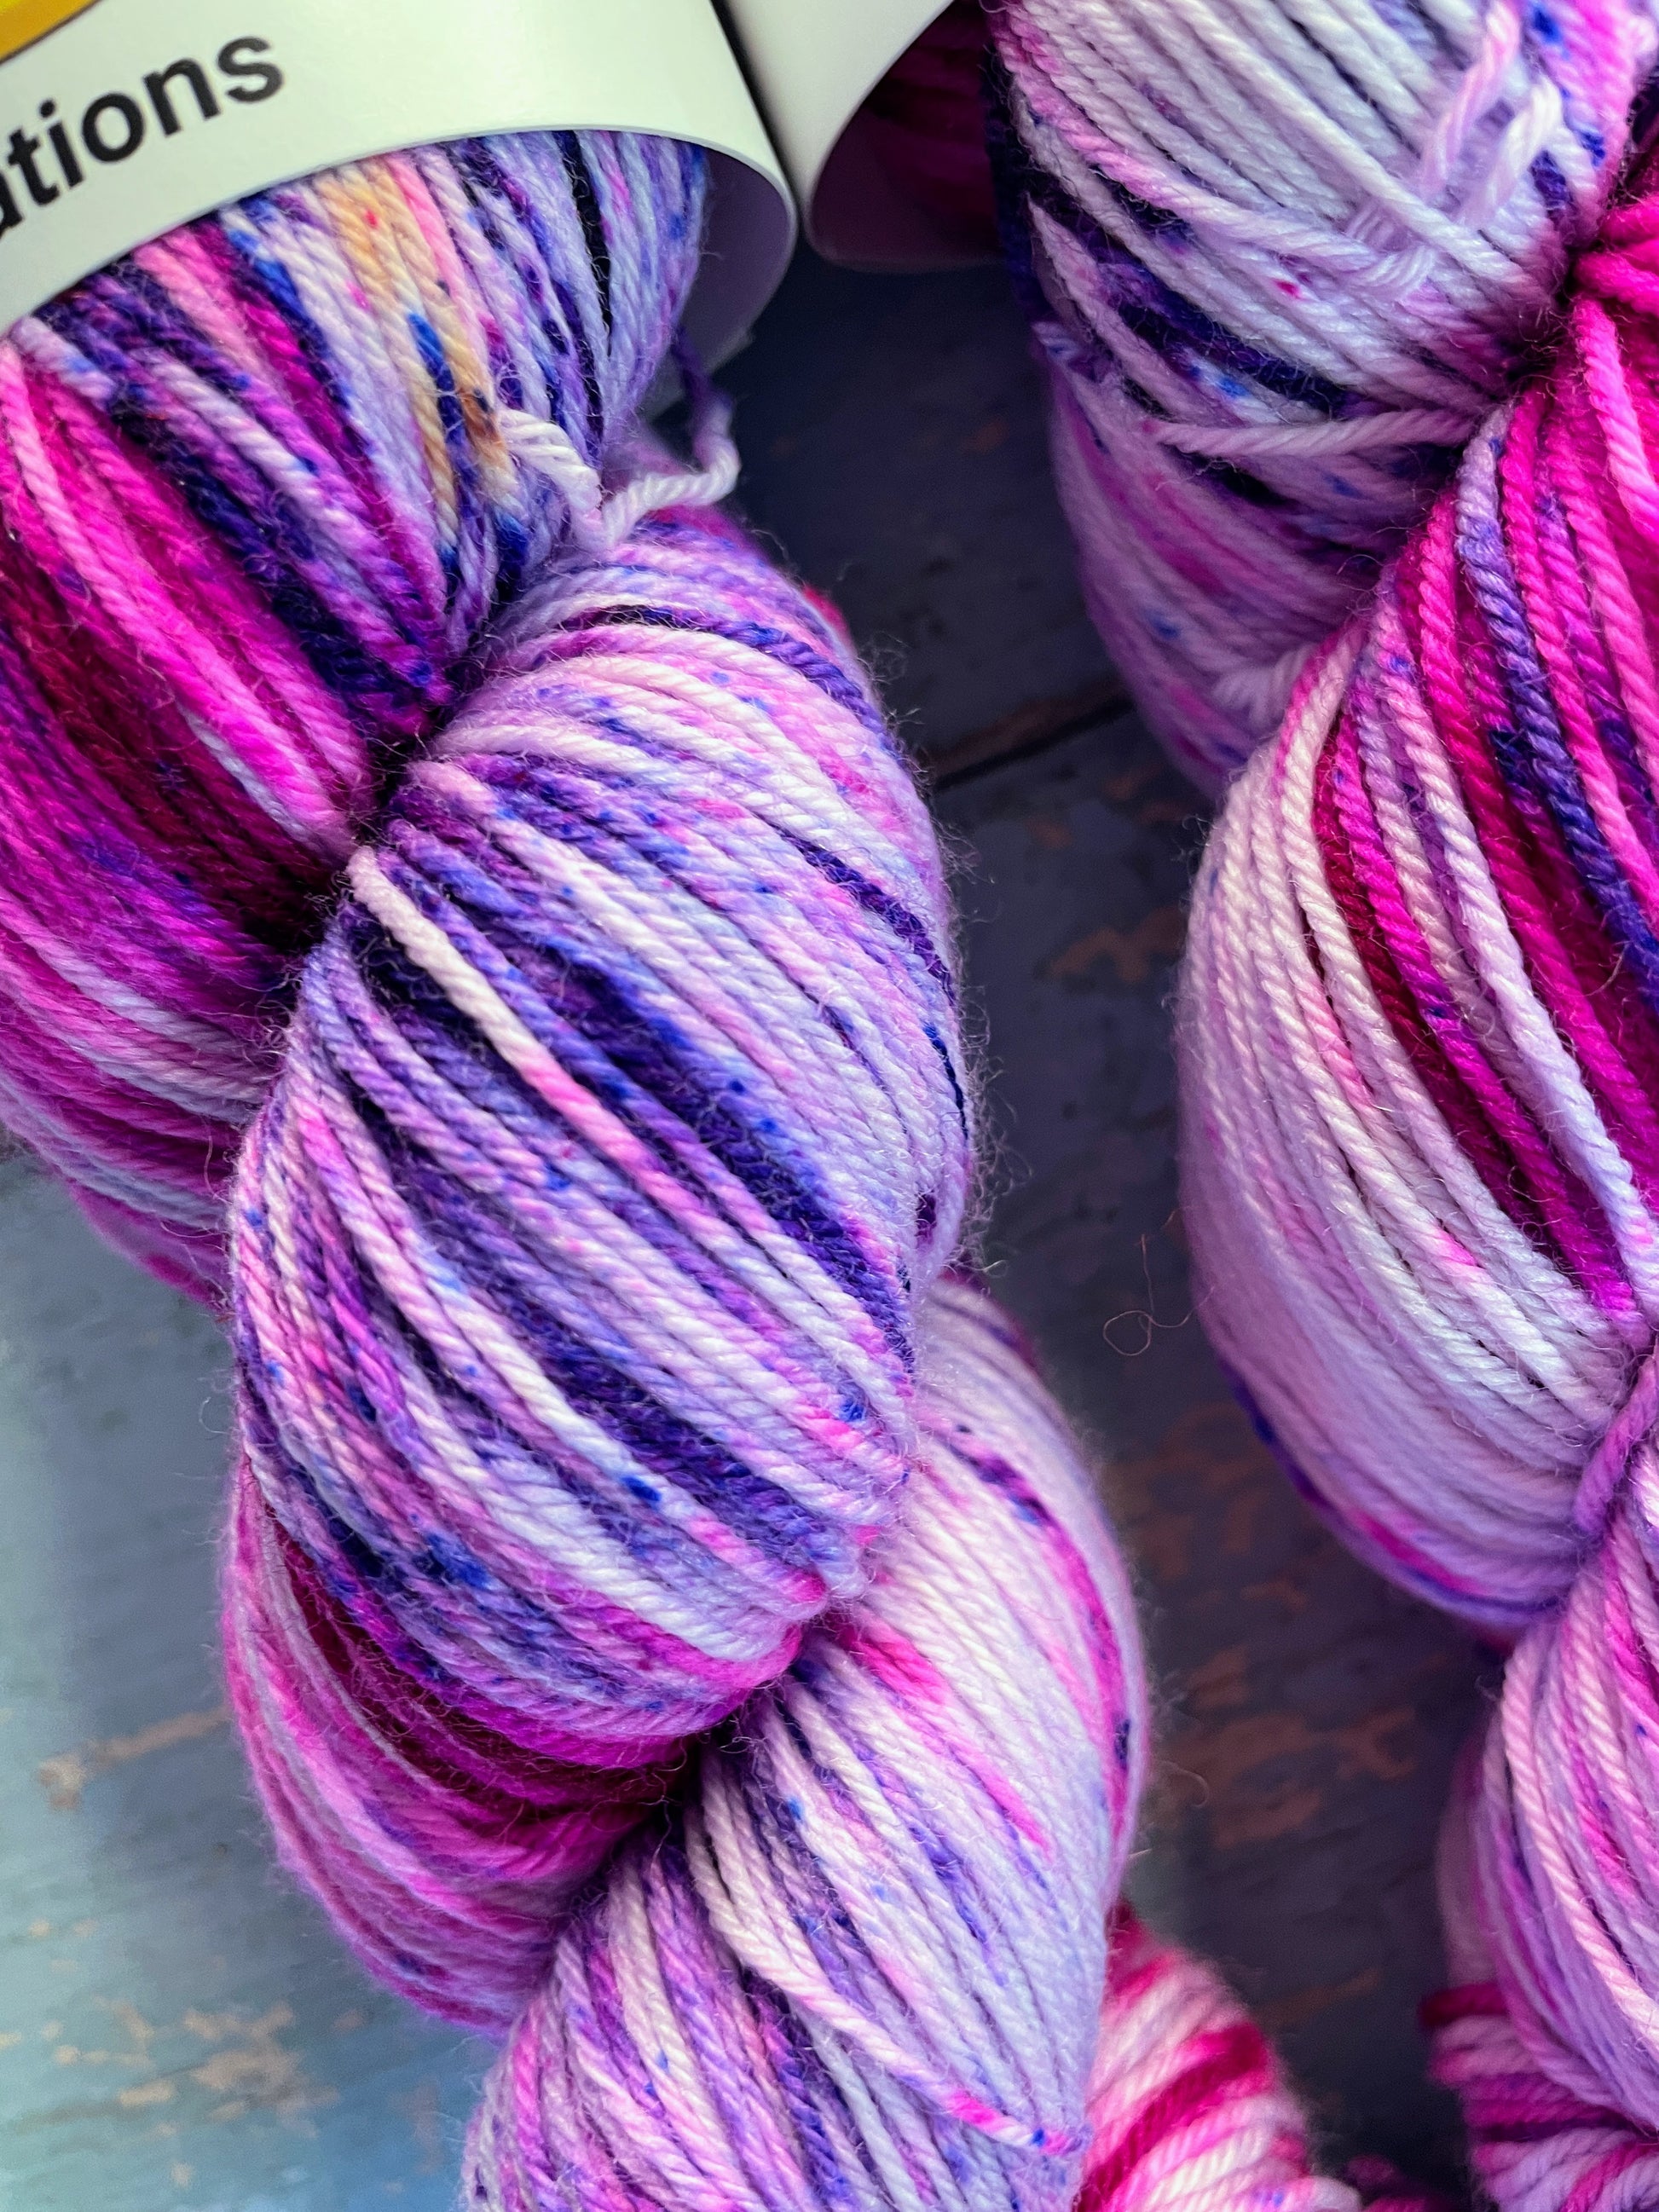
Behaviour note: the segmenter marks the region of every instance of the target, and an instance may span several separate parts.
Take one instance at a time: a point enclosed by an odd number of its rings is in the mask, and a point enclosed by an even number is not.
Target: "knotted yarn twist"
[[[1593,236],[1629,141],[1629,116],[1656,55],[1656,21],[1642,0],[1016,0],[992,6],[991,143],[1010,264],[1049,376],[1055,480],[1076,540],[1085,604],[1151,726],[1194,782],[1218,791],[1277,726],[1304,659],[1352,611],[1545,331],[1571,255]]]
[[[1279,733],[1235,785],[1200,869],[1181,1003],[1185,1205],[1206,1325],[1296,1480],[1350,1543],[1398,1582],[1513,1643],[1498,1708],[1449,1809],[1443,1887],[1456,1990],[1437,2009],[1439,2070],[1464,2094],[1479,2172],[1505,2211],[1645,2203],[1659,2166],[1659,1463],[1655,1461],[1659,1311],[1659,173],[1646,164],[1576,266],[1548,373],[1492,416],[1361,616],[1309,658]]]

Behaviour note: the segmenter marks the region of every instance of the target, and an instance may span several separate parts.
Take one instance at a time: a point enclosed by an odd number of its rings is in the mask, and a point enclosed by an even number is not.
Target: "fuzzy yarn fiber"
[[[1293,1479],[1348,1541],[1388,1575],[1511,1646],[1501,1698],[1448,1812],[1441,1884],[1454,1988],[1432,2007],[1437,2071],[1462,2094],[1478,2178],[1505,2212],[1594,2212],[1651,2203],[1659,2178],[1659,168],[1619,161],[1652,38],[1645,15],[1628,8],[1379,9],[1364,57],[1404,57],[1370,89],[1348,36],[1369,7],[1169,9],[1161,16],[1125,5],[1007,8],[994,19],[1027,185],[1028,237],[1058,368],[1060,458],[1085,551],[1122,584],[1114,633],[1161,729],[1217,780],[1284,714],[1231,788],[1200,873],[1181,998],[1184,1203],[1205,1324]],[[1273,283],[1287,318],[1411,368],[1412,386],[1327,374],[1329,347],[1266,343]],[[1268,212],[1248,232],[1235,217],[1266,193],[1270,163],[1296,250]],[[1544,306],[1543,367],[1503,392]],[[1376,565],[1460,443],[1455,468],[1379,573]],[[1236,552],[1260,578],[1255,623],[1226,628],[1246,608]],[[1147,149],[1180,133],[1182,185]],[[1152,75],[1133,92],[1115,57],[1134,52]],[[1444,411],[1387,420],[1406,395]]]
[[[1075,1443],[995,1308],[953,1270],[974,1170],[972,1103],[942,865],[925,808],[839,624],[713,511],[733,472],[717,408],[698,398],[696,467],[677,468],[635,422],[696,265],[704,169],[687,148],[593,134],[481,142],[390,157],[274,191],[153,244],[18,325],[1,347],[0,1112],[69,1177],[95,1222],[160,1273],[228,1307],[238,1362],[238,1451],[223,1601],[230,1692],[280,1850],[372,1971],[433,2012],[502,2039],[465,2159],[472,2212],[1026,2212],[1255,2206],[1346,2212],[1352,2192],[1309,2175],[1302,2121],[1262,2043],[1213,1977],[1114,1915],[1149,1752],[1144,1674],[1126,1578]]]
[[[1570,257],[1594,235],[1629,141],[1631,112],[1656,55],[1656,18],[1644,0],[1000,0],[992,8],[991,141],[1010,265],[1049,374],[1055,479],[1075,537],[1086,605],[1151,726],[1200,787],[1218,791],[1278,724],[1304,659],[1357,605],[1547,328]]]

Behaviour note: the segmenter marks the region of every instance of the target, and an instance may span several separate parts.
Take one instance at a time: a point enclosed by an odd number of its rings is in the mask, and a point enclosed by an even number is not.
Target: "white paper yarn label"
[[[868,165],[860,163],[855,177],[840,177],[831,161],[861,103],[884,75],[943,10],[944,0],[726,0],[726,12],[739,40],[756,90],[814,244],[834,258],[878,264],[926,265],[952,256],[936,252],[922,212],[907,206]]]
[[[672,137],[707,146],[716,156],[708,248],[686,325],[695,342],[714,358],[740,337],[781,275],[793,239],[788,188],[710,0],[0,0],[0,330],[103,264],[196,216],[269,186],[378,153],[471,136],[558,128],[619,129]]]

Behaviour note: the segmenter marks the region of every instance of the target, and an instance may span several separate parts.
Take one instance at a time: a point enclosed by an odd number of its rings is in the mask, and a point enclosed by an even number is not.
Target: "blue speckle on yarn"
[[[623,1486],[628,1493],[641,1502],[654,1506],[660,1503],[660,1490],[640,1476],[629,1475],[623,1479]]]
[[[427,1537],[427,1565],[440,1578],[474,1589],[484,1589],[490,1579],[485,1568],[468,1547],[452,1536],[440,1531],[431,1531]]]
[[[1132,1738],[1132,1723],[1127,1717],[1119,1721],[1114,1735],[1114,1753],[1119,1766],[1127,1767],[1130,1744]]]
[[[1528,21],[1529,27],[1534,35],[1547,44],[1561,45],[1563,36],[1559,24],[1548,10],[1541,7],[1534,7],[1530,12]]]

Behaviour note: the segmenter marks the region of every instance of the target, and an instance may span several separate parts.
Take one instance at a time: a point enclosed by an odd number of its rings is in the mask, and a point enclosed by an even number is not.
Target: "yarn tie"
[[[553,485],[568,511],[569,536],[582,550],[599,560],[615,550],[646,514],[672,507],[715,507],[734,491],[740,471],[740,458],[730,434],[731,403],[711,382],[692,348],[681,337],[672,350],[691,402],[691,445],[698,465],[693,469],[664,468],[662,447],[654,440],[630,434],[623,442],[617,463],[605,474],[585,457],[560,423],[514,409],[503,409],[497,419],[513,457]]]

